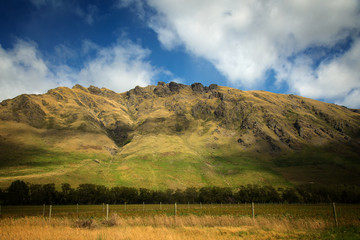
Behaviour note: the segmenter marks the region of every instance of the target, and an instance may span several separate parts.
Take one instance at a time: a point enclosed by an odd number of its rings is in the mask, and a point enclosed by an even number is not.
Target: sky
[[[344,106],[351,108],[360,108],[360,0],[220,0],[17,0],[0,0],[0,101],[25,93],[30,94],[41,94],[50,89],[62,86],[71,87],[75,85],[106,87],[117,92],[123,92],[138,86],[156,85],[158,81],[169,82],[173,81],[189,85],[196,82],[206,85],[215,84],[237,88],[243,90],[263,90],[277,93],[294,94]]]

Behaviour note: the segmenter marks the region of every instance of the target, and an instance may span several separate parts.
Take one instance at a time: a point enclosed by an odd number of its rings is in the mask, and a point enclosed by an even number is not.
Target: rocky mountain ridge
[[[185,153],[205,159],[210,155],[212,156],[230,149],[235,155],[244,153],[257,154],[257,158],[272,159],[299,152],[315,147],[330,149],[339,156],[353,159],[349,161],[358,165],[360,144],[360,114],[357,110],[293,95],[277,94],[261,91],[245,91],[216,85],[204,86],[200,83],[195,83],[189,86],[172,82],[168,84],[160,82],[156,86],[138,87],[123,93],[116,93],[108,89],[91,86],[87,88],[76,84],[72,89],[61,87],[53,89],[42,95],[24,95],[0,102],[0,119],[3,125],[22,124],[20,128],[27,128],[34,132],[40,132],[41,146],[67,152],[78,151],[82,152],[109,155],[114,159],[126,159],[143,157],[147,155],[167,154],[180,155]],[[21,134],[9,129],[3,128],[0,132],[2,143],[16,142]],[[84,135],[84,133],[99,137],[101,141],[67,139],[69,135]],[[51,134],[55,132],[67,135],[62,141]],[[183,144],[184,149],[177,149],[176,143],[171,143],[172,139],[180,139],[179,146]],[[26,137],[16,144],[31,145]],[[152,138],[159,139],[157,143],[147,141]]]

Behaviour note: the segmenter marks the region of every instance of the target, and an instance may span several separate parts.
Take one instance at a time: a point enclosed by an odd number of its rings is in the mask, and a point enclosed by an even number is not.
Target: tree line
[[[330,187],[313,184],[307,184],[284,188],[275,188],[271,186],[248,185],[244,186],[239,186],[236,190],[226,187],[215,187],[217,186],[197,188],[190,187],[183,190],[181,189],[154,190],[143,188],[137,188],[120,186],[109,188],[102,185],[88,184],[81,184],[76,188],[72,188],[70,184],[66,183],[61,184],[61,190],[57,190],[54,183],[41,185],[39,184],[30,184],[20,180],[16,180],[5,190],[0,190],[0,204],[12,205],[39,204],[98,204],[107,203],[111,204],[136,203],[178,203],[247,203],[251,202],[260,203],[324,203],[329,202],[352,203],[360,203],[360,187],[355,185],[349,186],[339,185]]]

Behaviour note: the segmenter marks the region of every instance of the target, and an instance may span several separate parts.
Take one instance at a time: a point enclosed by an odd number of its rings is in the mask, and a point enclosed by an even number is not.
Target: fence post
[[[50,205],[49,208],[49,221],[51,219],[52,211],[52,205]]]
[[[334,220],[336,228],[337,226],[338,228],[337,216],[336,211],[335,202],[332,203],[333,208]]]
[[[174,206],[174,216],[178,215],[177,214],[177,203],[175,201]]]
[[[109,218],[109,204],[107,204],[106,207],[106,220],[110,219]]]
[[[125,213],[127,210],[127,204],[128,203],[124,202],[124,207]]]
[[[160,202],[160,210],[162,210],[162,202]]]
[[[103,202],[103,212],[105,212],[105,204]]]
[[[190,209],[190,205],[188,201],[188,207],[187,205],[188,211]]]
[[[255,217],[254,206],[254,202],[252,202],[252,216],[253,220]]]

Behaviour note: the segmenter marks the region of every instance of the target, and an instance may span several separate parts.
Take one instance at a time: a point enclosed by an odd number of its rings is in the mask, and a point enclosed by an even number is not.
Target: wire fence
[[[258,217],[256,216],[273,217],[304,218],[311,218],[334,219],[335,223],[356,220],[360,219],[360,204],[335,204],[318,204],[254,204],[250,203],[234,204],[204,204],[200,203],[196,204],[145,204],[129,204],[125,203],[120,205],[110,205],[105,203],[100,205],[38,205],[16,206],[1,206],[0,217],[14,217],[37,216],[41,216],[49,218],[54,217],[83,218],[107,218],[113,214],[126,217],[134,217],[164,215],[171,216],[175,215],[179,216],[190,215],[204,216],[206,215],[215,216],[224,215]]]

